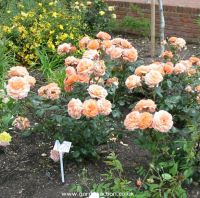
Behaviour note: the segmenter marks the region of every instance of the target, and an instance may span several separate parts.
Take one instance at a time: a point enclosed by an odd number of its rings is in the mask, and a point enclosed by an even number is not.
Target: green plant
[[[23,1],[17,3],[16,8],[17,11],[14,16],[12,12],[6,14],[6,17],[9,18],[9,21],[4,21],[1,25],[5,36],[10,39],[10,47],[16,54],[19,61],[32,66],[38,63],[38,57],[36,53],[37,49],[45,48],[49,55],[54,54],[56,46],[64,42],[71,42],[76,44],[78,40],[83,35],[84,25],[85,27],[83,20],[80,15],[72,12],[69,8],[65,6],[65,1],[55,1],[45,0],[39,3],[34,1],[23,2]]]
[[[84,177],[80,177],[80,184],[78,184],[72,185],[70,191],[73,192],[82,192],[89,191],[94,192],[98,192],[101,196],[106,196],[113,195],[117,197],[135,197],[131,187],[131,182],[123,178],[122,174],[123,172],[122,164],[120,162],[117,158],[117,156],[113,153],[111,153],[107,158],[105,162],[109,167],[109,169],[107,173],[100,175],[103,177],[103,181],[99,184],[97,184],[93,182],[92,186],[90,186],[90,179],[85,174]]]
[[[149,36],[150,28],[150,21],[146,18],[145,18],[142,10],[139,6],[135,5],[132,5],[130,9],[132,10],[130,11],[134,13],[138,16],[137,17],[133,17],[128,15],[124,17],[124,18],[117,23],[113,24],[112,27],[113,29],[118,31],[122,30],[133,31],[137,32],[143,35],[144,36]]]
[[[100,31],[110,31],[111,29],[111,23],[113,23],[115,21],[114,6],[108,6],[106,2],[102,0],[95,0],[91,1],[83,0],[81,1],[70,1],[72,2],[71,7],[72,10],[75,10],[76,13],[77,11],[79,15],[82,15],[83,20],[84,18],[84,23],[87,24],[87,28],[85,32],[85,33],[89,35],[93,35]],[[75,3],[75,7],[74,5]]]

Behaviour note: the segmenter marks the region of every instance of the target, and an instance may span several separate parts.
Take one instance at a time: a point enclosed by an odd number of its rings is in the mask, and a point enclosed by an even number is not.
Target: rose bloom
[[[180,62],[176,64],[174,68],[174,73],[177,74],[185,73],[187,70],[187,69],[186,65],[181,62]]]
[[[86,47],[91,39],[87,36],[83,37],[79,42],[79,45],[80,49],[86,48]]]
[[[149,66],[145,66],[143,65],[138,67],[137,67],[134,73],[136,73],[134,74],[141,77],[147,74],[151,69]]]
[[[200,59],[196,57],[193,56],[189,58],[189,61],[193,64],[197,64],[198,61],[200,61]]]
[[[6,87],[7,93],[11,98],[16,99],[14,100],[21,99],[27,97],[30,90],[30,85],[29,83],[25,78],[21,77],[13,77],[8,80],[8,83]]]
[[[138,129],[139,128],[138,123],[139,125],[139,121],[140,113],[138,111],[134,111],[130,113],[126,116],[126,117],[124,121],[124,125],[126,129],[131,131],[132,130]]]
[[[105,64],[103,60],[99,61],[95,61],[94,64],[93,70],[93,74],[98,77],[105,75],[105,72],[106,68]]]
[[[160,72],[152,70],[150,72],[146,74],[145,79],[145,83],[150,87],[154,87],[158,85],[162,80],[163,82],[163,77]]]
[[[99,58],[99,54],[97,50],[89,50],[85,51],[82,57],[83,58],[87,58],[93,60],[97,60]]]
[[[54,162],[58,162],[60,160],[60,156],[59,152],[55,150],[51,150],[50,153],[50,157]]]
[[[121,42],[120,43],[122,48],[128,49],[133,48],[133,47],[129,41],[125,39],[121,39]],[[135,49],[135,48],[134,47],[134,49]]]
[[[96,36],[98,39],[106,40],[110,40],[111,39],[111,35],[105,32],[100,31]]]
[[[174,66],[172,62],[169,62],[165,63],[163,67],[165,74],[172,74],[174,70]]]
[[[65,60],[65,66],[77,66],[80,60],[81,59],[76,58],[73,56],[68,56]]]
[[[144,112],[140,114],[139,119],[138,126],[140,129],[144,129],[151,128],[152,126],[153,119],[153,115],[148,112]]]
[[[200,66],[200,59],[197,63],[197,66]]]
[[[112,105],[110,101],[103,98],[101,100],[100,98],[97,102],[98,108],[98,110],[101,115],[105,115],[105,116],[109,115],[112,111]]]
[[[72,46],[71,43],[64,43],[60,45],[59,45],[57,49],[57,53],[60,55],[63,55],[70,52]]]
[[[74,74],[76,75],[71,75],[64,79],[64,90],[67,92],[71,92],[73,89],[73,85],[76,81],[77,83],[79,78],[78,75]],[[42,89],[41,92],[42,94]]]
[[[27,80],[28,84],[29,82],[30,87],[34,87],[36,83],[36,79],[34,77],[30,76],[24,76],[24,79]]]
[[[83,106],[82,102],[78,99],[76,99],[72,98],[68,104],[67,106],[68,108],[68,113],[72,118],[76,119],[80,119],[80,118],[82,114]]]
[[[89,118],[91,118],[96,117],[99,113],[98,108],[97,101],[93,99],[87,99],[89,100],[85,100],[83,104],[83,112],[82,110],[83,115],[84,115]]]
[[[106,89],[101,86],[93,84],[94,85],[91,85],[89,86],[88,91],[91,97],[94,98],[100,98],[98,99],[102,98],[105,98],[108,94],[106,90]]]
[[[90,77],[86,74],[78,74],[78,82],[83,83],[89,83]]]
[[[20,116],[18,116],[13,122],[13,126],[20,130],[24,130],[30,128],[30,120],[29,122],[28,118]]]
[[[112,44],[117,46],[121,46],[121,44],[122,38],[115,38],[111,40]]]
[[[81,59],[77,67],[77,72],[81,74],[91,74],[94,66],[94,62],[91,60],[86,58],[82,58],[84,59]]]
[[[116,59],[121,57],[122,55],[123,50],[121,48],[112,46],[112,47],[107,49],[106,52],[109,56],[110,54],[111,59]]]
[[[178,49],[182,49],[183,48],[186,46],[186,41],[182,38],[177,38],[174,44]]]
[[[161,56],[166,59],[172,59],[173,57],[173,53],[170,51],[164,51]]]
[[[123,59],[130,62],[135,62],[136,61],[138,57],[138,53],[136,49],[132,47],[133,48],[127,49],[126,48],[123,52]]]
[[[112,42],[109,40],[104,40],[101,42],[101,46],[104,50],[111,47],[112,46]]]
[[[99,41],[95,39],[94,40],[90,40],[88,44],[87,43],[87,48],[91,50],[95,50],[99,49],[100,45]]]
[[[149,65],[149,66],[151,70],[154,70],[160,72],[160,75],[161,73],[164,77],[165,73],[164,70],[163,63],[157,62],[155,62]]]
[[[195,91],[199,93],[200,93],[200,85],[199,85],[195,87]]]
[[[170,37],[168,41],[172,44],[174,44],[177,39],[177,37]]]
[[[173,124],[173,119],[171,114],[163,110],[159,110],[161,111],[155,113],[154,115],[152,127],[156,130],[160,132],[167,132],[172,128]]]
[[[192,76],[197,73],[197,70],[194,68],[189,68],[187,71],[188,76]]]
[[[19,66],[14,66],[16,67],[11,67],[9,71],[8,72],[8,76],[9,78],[17,76],[20,77],[28,76],[29,74],[26,68],[27,67]]]
[[[51,83],[45,86],[42,86],[42,87],[38,89],[38,95],[46,99],[49,99],[54,100],[59,99],[61,91],[57,84],[55,83]]]
[[[5,132],[1,132],[0,135],[0,146],[4,146],[3,147],[10,145],[10,142],[12,138],[10,134],[4,131]]]
[[[144,99],[140,100],[140,101],[136,103],[135,108],[134,106],[133,111],[143,112],[147,112],[154,113],[156,110],[157,106],[153,100],[149,99]]]
[[[187,85],[185,89],[185,91],[190,93],[194,91],[193,90],[192,86],[188,85]]]
[[[54,100],[59,99],[61,92],[61,90],[56,83],[51,83],[47,85],[47,93],[48,99]]]
[[[107,79],[106,84],[108,86],[116,85],[114,86],[118,87],[119,83],[119,79],[116,77],[111,78]]]
[[[140,77],[136,75],[132,75],[130,76],[126,79],[125,83],[127,87],[127,88],[131,90],[140,86],[141,86],[141,77]]]
[[[74,67],[70,66],[66,67],[66,70],[65,71],[67,76],[76,75],[76,71]]]

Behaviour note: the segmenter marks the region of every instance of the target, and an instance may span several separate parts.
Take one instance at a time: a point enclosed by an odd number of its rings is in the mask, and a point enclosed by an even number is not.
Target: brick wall
[[[164,8],[164,12],[166,24],[166,28],[165,30],[166,36],[176,36],[184,38],[188,41],[196,41],[194,42],[200,41],[200,27],[196,23],[195,25],[195,20],[200,13],[200,8],[179,7],[175,6],[166,6],[165,4]],[[137,13],[135,13],[130,9],[131,5],[136,5],[140,7],[144,13],[145,18],[146,18],[150,19],[151,15],[150,4],[138,3],[125,2],[123,1],[125,0],[112,2],[108,0],[108,4],[114,6],[116,6],[116,9],[117,19],[121,20],[124,16],[128,15],[129,16],[138,17]],[[157,36],[159,33],[159,22],[160,24],[159,11],[158,7],[156,4],[156,28]],[[134,29],[133,32],[134,34]]]

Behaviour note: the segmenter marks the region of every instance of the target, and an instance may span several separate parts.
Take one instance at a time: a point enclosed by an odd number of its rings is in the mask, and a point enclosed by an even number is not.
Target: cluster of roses
[[[168,45],[170,49],[172,49],[174,51],[179,50],[179,51],[183,49],[186,49],[186,42],[183,38],[171,37],[166,41],[166,39],[163,43],[163,45]],[[171,50],[167,50],[163,52],[161,56],[165,59],[172,59],[174,56],[174,52],[171,51]]]
[[[196,74],[197,70],[195,67],[193,67],[196,63],[195,64],[191,57],[189,60],[182,60],[176,64],[175,65],[171,62],[163,63],[159,62],[155,62],[149,65],[143,66],[145,65],[140,66],[136,68],[134,74],[130,76],[127,78],[125,83],[128,89],[132,90],[133,89],[142,86],[142,80],[148,87],[152,88],[155,87],[159,85],[159,83],[163,81],[163,77],[168,74],[176,74],[174,75],[182,74],[186,74],[189,76]],[[199,61],[198,64],[200,63]]]
[[[81,50],[86,50],[83,54],[81,59],[77,58],[73,56],[69,56],[65,59],[66,73],[66,78],[64,82],[65,87],[65,91],[69,92],[73,90],[73,86],[75,82],[88,83],[95,83],[95,81],[101,82],[104,85],[104,81],[101,77],[105,76],[106,68],[104,61],[99,58],[103,53],[109,55],[113,59],[122,59],[126,61],[133,62],[137,60],[138,54],[136,49],[132,46],[130,42],[124,39],[120,38],[116,38],[111,40],[111,36],[105,32],[100,32],[96,35],[97,39],[92,39],[87,36],[83,37],[79,42],[79,46]],[[71,44],[65,43],[58,47],[58,53],[61,54],[60,52],[70,53],[70,48]],[[106,85],[113,84],[118,85],[118,78],[107,79]],[[92,77],[95,80],[91,81]]]
[[[93,118],[99,115],[105,115],[105,116],[109,115],[112,111],[112,105],[110,101],[106,99],[105,99],[108,94],[106,90],[106,89],[99,85],[93,84],[89,86],[88,91],[91,98],[94,98],[92,99],[88,99],[83,102],[83,103],[78,99],[71,99],[69,103],[68,104],[68,113],[71,117],[76,119],[80,119],[82,115],[86,116],[88,118]],[[99,100],[95,100],[95,98],[97,99]]]
[[[34,86],[36,82],[36,81],[34,77],[30,76],[26,68],[21,66],[17,66],[10,68],[10,70],[8,72],[8,79],[9,77],[8,83],[6,87],[7,94],[12,98],[16,100],[25,98],[26,97],[27,97],[31,87],[35,87]]]
[[[173,125],[173,121],[172,116],[171,114],[163,110],[156,112],[155,113],[157,105],[152,100],[148,99],[147,100],[143,99],[138,102],[133,109],[132,112],[127,115],[124,121],[124,125],[126,129],[131,131],[137,129],[142,129],[140,130],[149,129],[147,128],[151,129],[152,128],[160,132],[167,132],[171,129]],[[153,114],[154,112],[154,116]]]

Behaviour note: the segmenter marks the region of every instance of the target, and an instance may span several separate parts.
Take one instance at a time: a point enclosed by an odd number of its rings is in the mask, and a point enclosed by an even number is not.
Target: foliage
[[[84,2],[59,0],[60,1],[49,1],[51,0],[36,1],[30,0],[26,1],[22,0],[19,2],[14,1],[2,3],[2,7],[3,11],[1,15],[2,20],[1,25],[5,36],[10,39],[9,44],[10,49],[16,53],[18,59],[21,63],[33,66],[38,64],[38,57],[37,50],[41,50],[45,49],[49,55],[53,55],[57,46],[64,42],[70,42],[74,44],[85,34],[92,34],[96,32],[100,29],[105,29],[108,27],[108,23],[112,15],[112,11],[108,11],[109,7],[104,2],[100,0],[92,2],[91,5],[87,5],[87,1]],[[99,14],[95,15],[97,11]]]
[[[159,197],[157,198],[164,197],[187,197],[186,191],[182,188],[181,183],[183,178],[177,174],[176,166],[171,168],[172,175],[164,172],[163,166],[170,166],[170,164],[166,164],[162,163],[155,167],[154,165],[150,164],[149,170],[147,171],[142,167],[137,167],[137,173],[141,176],[137,181],[132,181],[125,179],[123,175],[124,171],[121,162],[117,158],[117,156],[112,152],[107,158],[105,162],[109,168],[106,173],[101,175],[103,181],[97,184],[93,182],[94,181],[89,178],[85,169],[79,177],[80,179],[79,184],[72,185],[70,191],[73,192],[81,192],[81,193],[89,191],[90,192],[98,192],[100,195],[100,197],[104,197],[106,195],[114,195],[118,197],[127,197],[142,198]]]
[[[122,20],[117,23],[113,23],[112,26],[113,29],[119,31],[125,30],[128,31],[134,31],[139,33],[144,36],[149,36],[150,28],[150,21],[146,18],[145,18],[141,8],[140,7],[136,5],[132,5],[130,9],[132,10],[130,11],[134,13],[138,16],[137,17],[133,17],[128,15],[123,18]]]
[[[75,7],[73,2],[71,10],[76,10],[74,11],[79,13],[78,14],[83,16],[84,22],[86,25],[87,23],[87,28],[88,28],[85,33],[89,35],[93,35],[100,31],[110,31],[111,29],[110,24],[112,24],[115,20],[116,16],[114,13],[114,6],[108,6],[106,2],[101,0],[94,0],[92,1],[83,0],[79,1],[75,1]],[[87,5],[84,10],[83,8]]]
[[[36,54],[36,49],[41,48],[46,48],[49,53],[55,52],[56,46],[65,41],[76,43],[77,39],[79,39],[83,34],[82,30],[84,25],[80,16],[75,14],[71,13],[69,9],[65,8],[65,7],[61,1],[49,2],[51,1],[45,1],[41,3],[32,2],[33,4],[31,8],[27,7],[22,3],[17,3],[18,11],[16,15],[12,17],[12,12],[10,17],[10,21],[6,24],[4,24],[3,29],[4,32],[7,37],[10,38],[10,42],[9,46],[17,55],[20,62],[30,65],[37,63],[38,58]]]

